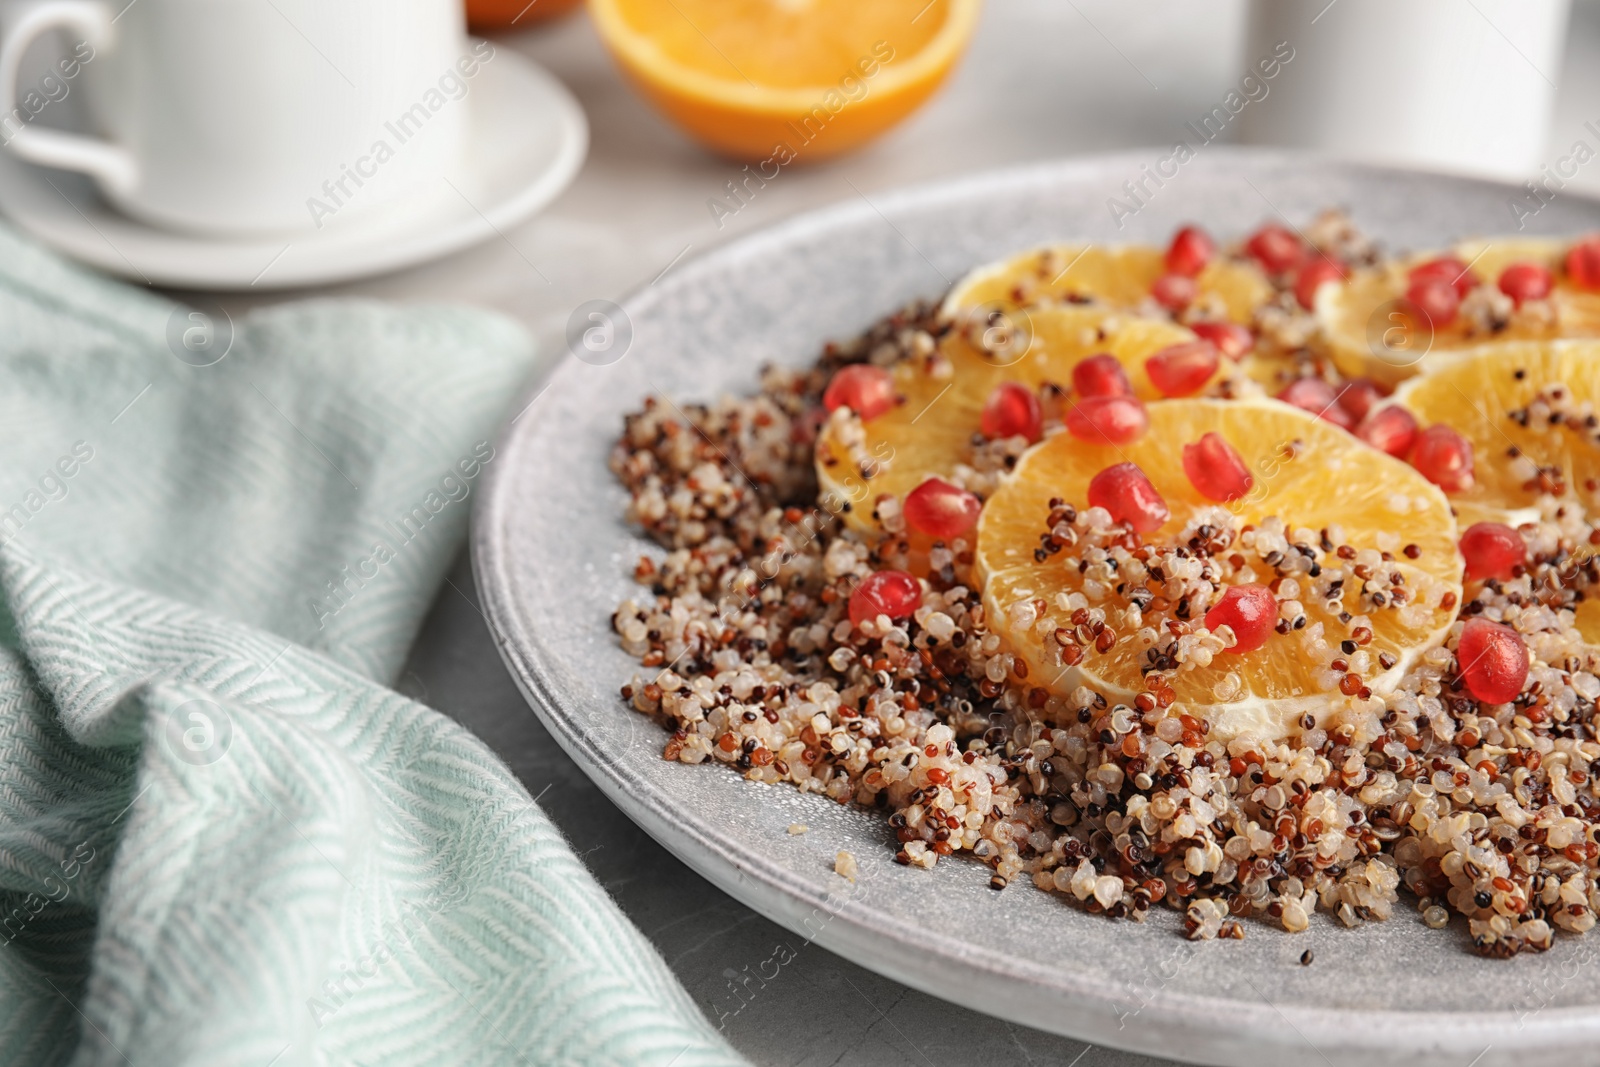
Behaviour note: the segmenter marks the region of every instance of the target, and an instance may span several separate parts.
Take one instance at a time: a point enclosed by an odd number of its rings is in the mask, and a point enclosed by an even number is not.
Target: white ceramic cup
[[[1544,162],[1571,0],[1252,0],[1247,62],[1286,42],[1296,56],[1271,87],[1271,98],[1246,109],[1241,126],[1247,142],[1305,148],[1368,161],[1426,166],[1498,177],[1523,178]]]
[[[8,24],[0,48],[0,122],[6,123],[6,149],[32,163],[87,173],[116,207],[148,223],[196,232],[245,234],[302,230],[358,216],[438,184],[459,160],[466,127],[466,78],[478,59],[466,41],[461,0],[39,0],[7,8]],[[19,124],[17,77],[30,42],[53,29],[74,43],[89,113],[103,137]]]

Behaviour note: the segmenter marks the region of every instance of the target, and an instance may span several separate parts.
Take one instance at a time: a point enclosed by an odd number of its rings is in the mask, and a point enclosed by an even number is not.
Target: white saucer
[[[526,58],[502,47],[493,62],[483,66],[467,100],[471,108],[467,152],[457,175],[428,197],[318,230],[264,237],[212,238],[162,230],[123,215],[102,200],[91,181],[78,174],[32,166],[0,151],[0,213],[45,244],[100,269],[146,284],[197,289],[277,289],[333,283],[407,267],[494,237],[552,201],[570,183],[587,153],[588,126],[578,102],[554,77]]]

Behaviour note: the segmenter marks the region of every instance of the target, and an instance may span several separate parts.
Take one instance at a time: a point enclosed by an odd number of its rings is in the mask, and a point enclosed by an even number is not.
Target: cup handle
[[[37,164],[87,173],[95,178],[112,194],[130,194],[137,181],[137,166],[128,150],[101,139],[25,124],[17,118],[16,88],[21,61],[30,42],[44,31],[59,26],[75,30],[94,48],[108,48],[113,34],[112,19],[106,6],[94,0],[44,0],[26,7],[0,40],[0,130],[9,135],[3,144],[18,157]]]

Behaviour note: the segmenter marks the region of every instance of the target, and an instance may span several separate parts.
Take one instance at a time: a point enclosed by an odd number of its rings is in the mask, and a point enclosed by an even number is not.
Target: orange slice
[[[1115,463],[1136,462],[1166,500],[1172,517],[1142,541],[1153,548],[1173,547],[1184,529],[1204,522],[1231,533],[1231,544],[1214,552],[1209,563],[1219,584],[1270,583],[1293,544],[1307,544],[1320,576],[1298,575],[1299,601],[1307,621],[1300,629],[1270,635],[1262,647],[1245,653],[1217,652],[1206,665],[1157,664],[1183,710],[1210,721],[1213,737],[1282,736],[1307,714],[1320,721],[1344,699],[1330,665],[1359,625],[1370,628],[1361,683],[1378,693],[1393,685],[1422,653],[1443,639],[1460,604],[1462,564],[1445,495],[1408,466],[1293,407],[1268,399],[1246,401],[1174,400],[1150,406],[1150,431],[1129,446],[1094,446],[1059,436],[1035,446],[985,507],[979,522],[976,556],[990,625],[1026,663],[1029,682],[1062,696],[1083,684],[1117,701],[1147,690],[1152,656],[1169,638],[1148,627],[1160,622],[1158,601],[1136,620],[1127,610],[1143,590],[1168,597],[1177,573],[1153,582],[1125,558],[1114,572],[1081,571],[1075,560],[1088,557],[1082,546],[1052,555],[1040,550],[1053,498],[1073,504],[1087,522],[1087,485],[1094,475]],[[1197,494],[1182,468],[1182,448],[1208,432],[1220,433],[1239,453],[1256,480],[1251,493],[1229,505],[1218,505]],[[1091,645],[1074,666],[1056,636],[1079,608],[1102,610],[1118,641],[1104,652]],[[1333,594],[1326,587],[1342,570],[1359,562],[1377,583],[1405,589],[1403,603],[1363,604],[1364,579],[1358,573]],[[1275,560],[1263,549],[1278,521],[1288,524],[1290,546]],[[1176,610],[1198,627],[1210,604],[1184,601]],[[1327,528],[1336,543],[1333,552],[1323,550],[1320,532]],[[1358,551],[1354,561],[1339,556],[1340,544]],[[1187,566],[1202,566],[1191,545]]]
[[[1161,348],[1196,339],[1188,330],[1171,323],[1128,316],[1112,317],[1101,308],[1062,306],[1009,312],[1004,327],[1011,334],[1002,351],[991,352],[974,343],[993,330],[984,319],[966,319],[943,338],[935,358],[903,361],[893,371],[899,403],[892,410],[864,422],[845,411],[837,412],[824,426],[815,451],[820,490],[852,505],[843,515],[848,524],[864,532],[877,530],[872,503],[886,494],[901,499],[929,476],[951,479],[985,496],[1004,469],[982,472],[966,466],[974,462],[983,406],[996,385],[1009,380],[1037,388],[1048,381],[1067,387],[1074,364],[1106,351],[1123,364],[1137,395],[1148,402],[1159,397],[1144,368],[1144,360]],[[1238,373],[1224,358],[1209,388]]]
[[[1568,338],[1600,337],[1600,293],[1575,287],[1566,280],[1563,260],[1570,243],[1547,239],[1499,238],[1458,243],[1451,253],[1470,265],[1489,296],[1499,299],[1497,281],[1502,271],[1515,262],[1535,262],[1548,267],[1555,276],[1555,286],[1542,313],[1513,313],[1504,329],[1483,331],[1471,315],[1462,314],[1448,326],[1436,329],[1421,325],[1400,303],[1407,289],[1409,270],[1440,253],[1412,257],[1354,273],[1344,284],[1323,286],[1316,301],[1316,311],[1334,360],[1348,376],[1368,376],[1391,385],[1439,364],[1445,356],[1487,343]]]
[[[791,161],[820,159],[860,145],[904,118],[937,88],[971,39],[981,0],[724,0],[590,0],[589,9],[604,42],[625,73],[660,110],[693,137],[714,150],[758,165],[742,181],[749,195]]]
[[[1600,646],[1600,600],[1591,591],[1589,596],[1577,604],[1575,611],[1575,623],[1582,640],[1592,646]]]
[[[1470,441],[1474,451],[1474,486],[1449,495],[1463,527],[1482,520],[1517,523],[1535,517],[1540,498],[1547,496],[1583,507],[1591,518],[1600,510],[1600,427],[1587,425],[1590,418],[1600,421],[1600,341],[1573,340],[1492,345],[1468,352],[1402,385],[1391,401],[1409,408],[1423,428],[1434,423],[1447,423]],[[1563,393],[1555,402],[1563,411],[1559,424],[1538,416],[1552,405],[1536,403],[1557,388]],[[1535,405],[1525,427],[1521,415]]]
[[[1007,308],[1086,298],[1118,308],[1136,308],[1149,298],[1152,284],[1166,272],[1162,249],[1137,245],[1054,245],[1036,249],[977,268],[956,284],[945,300],[944,310],[951,315],[965,307],[992,306]],[[1270,284],[1253,263],[1217,258],[1196,279],[1199,285],[1198,304],[1213,301],[1220,317],[1239,324],[1250,325],[1256,309],[1276,295]]]

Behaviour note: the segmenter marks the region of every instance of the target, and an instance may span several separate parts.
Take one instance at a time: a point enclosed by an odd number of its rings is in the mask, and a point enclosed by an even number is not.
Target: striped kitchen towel
[[[40,1065],[543,1064],[737,1064],[655,953],[582,866],[521,785],[484,745],[449,719],[387,689],[461,542],[476,482],[494,461],[493,428],[534,363],[528,339],[515,325],[481,311],[328,300],[279,306],[229,322],[87,274],[0,228],[0,740],[0,1063]]]

